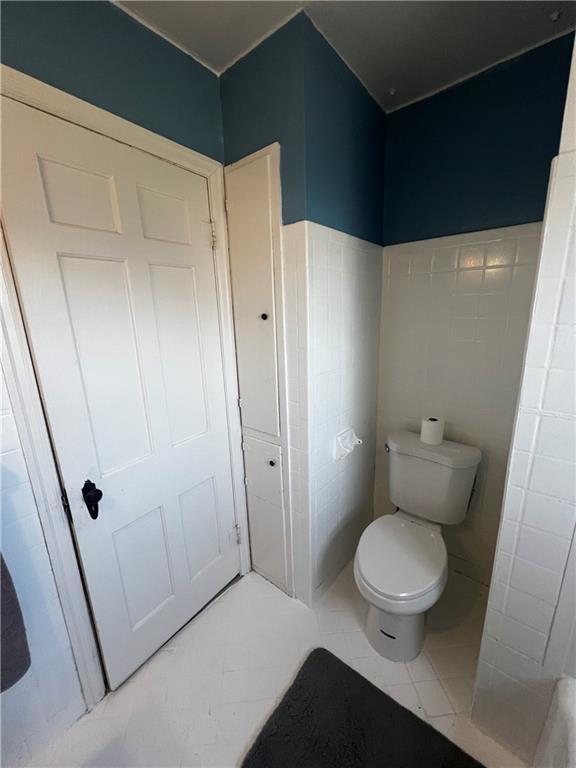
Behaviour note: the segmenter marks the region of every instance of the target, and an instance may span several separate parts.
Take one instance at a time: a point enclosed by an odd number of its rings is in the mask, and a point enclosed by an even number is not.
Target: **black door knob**
[[[267,463],[269,463],[269,466],[274,467],[276,464],[277,463],[273,460],[271,460]]]
[[[96,519],[99,513],[98,504],[104,495],[101,490],[97,488],[95,484],[90,480],[86,480],[82,488],[82,494],[89,513],[92,519]]]
[[[262,320],[267,320],[268,318],[268,314],[266,313],[262,313],[260,317],[261,317]]]

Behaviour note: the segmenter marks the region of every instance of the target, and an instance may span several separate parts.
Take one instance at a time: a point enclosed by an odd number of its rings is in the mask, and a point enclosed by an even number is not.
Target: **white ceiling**
[[[302,9],[387,112],[425,96],[574,28],[576,24],[576,4],[572,2],[546,2],[511,0],[506,2],[409,0],[400,1],[327,0],[304,2],[224,0],[201,1],[179,0],[118,0],[117,5],[219,74],[225,70]]]

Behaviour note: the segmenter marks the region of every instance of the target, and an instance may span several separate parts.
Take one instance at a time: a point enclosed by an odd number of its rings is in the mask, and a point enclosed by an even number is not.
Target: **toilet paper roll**
[[[444,422],[443,420],[435,417],[428,417],[421,420],[421,433],[420,438],[423,443],[431,445],[437,445],[441,444],[443,440]]]

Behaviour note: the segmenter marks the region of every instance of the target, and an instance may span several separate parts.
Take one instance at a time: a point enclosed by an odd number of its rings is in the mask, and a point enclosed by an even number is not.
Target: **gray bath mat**
[[[288,691],[263,728],[242,764],[243,768],[483,768],[479,763],[418,717],[404,708],[328,651],[318,648],[311,652]]]

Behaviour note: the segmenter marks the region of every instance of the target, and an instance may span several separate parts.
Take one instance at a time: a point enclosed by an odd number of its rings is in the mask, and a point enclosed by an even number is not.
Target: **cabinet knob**
[[[262,313],[260,317],[261,317],[262,320],[267,320],[268,318],[268,314],[266,313]]]
[[[276,463],[274,460],[269,460],[269,466],[273,467],[277,464]]]

